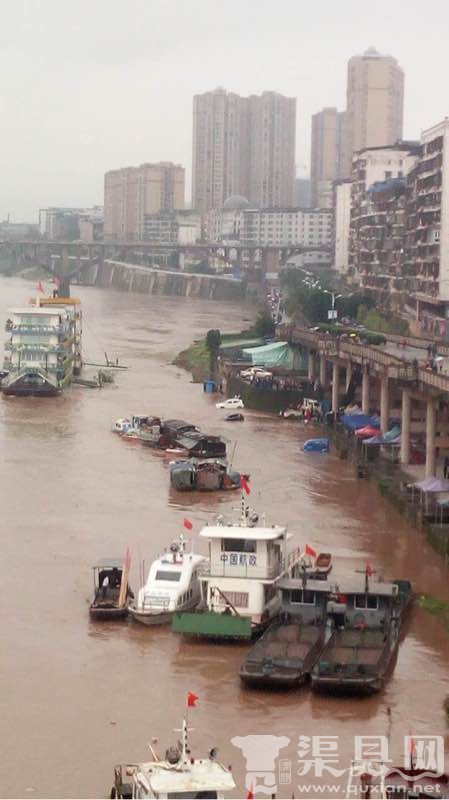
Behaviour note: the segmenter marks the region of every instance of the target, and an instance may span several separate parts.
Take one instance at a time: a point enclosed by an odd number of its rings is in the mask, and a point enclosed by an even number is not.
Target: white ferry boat
[[[194,758],[189,747],[187,722],[184,718],[181,729],[182,740],[166,750],[165,758],[160,758],[152,745],[148,745],[154,760],[137,764],[116,766],[114,772],[114,784],[110,793],[110,798],[202,798],[221,799],[236,787],[231,771],[218,761],[216,748],[212,748],[206,758]]]
[[[27,395],[50,396],[59,394],[71,382],[74,375],[79,375],[82,366],[81,355],[81,317],[80,302],[78,298],[52,297],[31,299],[29,305],[9,309],[9,317],[6,324],[7,338],[5,345],[4,369],[6,374],[1,383],[3,393],[9,395]]]
[[[176,611],[193,610],[201,600],[201,586],[199,576],[200,569],[207,561],[205,556],[186,552],[186,541],[181,533],[178,540],[172,543],[168,552],[166,551],[151,564],[147,580],[138,593],[137,599],[129,604],[129,612],[134,620],[148,626],[169,623]]]
[[[280,611],[280,600],[277,584],[282,577],[291,575],[294,568],[301,561],[300,549],[287,553],[287,542],[291,537],[285,526],[274,525],[270,526],[246,505],[243,496],[240,522],[227,524],[221,518],[216,525],[204,527],[200,532],[201,537],[209,540],[209,563],[203,567],[201,576],[202,590],[202,602],[197,611],[190,613],[175,613],[172,625],[174,631],[185,634],[219,638],[250,638],[254,632],[265,627]]]

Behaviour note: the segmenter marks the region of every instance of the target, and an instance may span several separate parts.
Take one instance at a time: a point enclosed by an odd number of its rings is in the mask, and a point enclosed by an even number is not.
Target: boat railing
[[[64,330],[64,325],[47,326],[49,325],[37,325],[21,323],[12,326],[9,330],[13,333],[26,333],[24,334],[33,333],[39,333],[54,334],[56,335],[60,333]]]
[[[303,554],[301,550],[300,546],[299,546],[287,554],[286,572],[291,573],[294,567],[300,563]]]
[[[162,597],[155,595],[145,595],[143,605],[142,607],[145,611],[150,609],[155,606],[162,608],[168,608],[170,602],[170,598],[166,597]]]

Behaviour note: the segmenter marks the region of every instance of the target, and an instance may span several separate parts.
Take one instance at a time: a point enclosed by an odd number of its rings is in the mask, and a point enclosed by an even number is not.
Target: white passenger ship
[[[206,758],[194,758],[191,753],[188,741],[188,725],[184,718],[181,731],[182,739],[178,744],[167,749],[164,758],[160,758],[153,745],[149,745],[153,757],[151,761],[136,764],[115,766],[114,783],[110,794],[110,798],[159,798],[167,800],[171,798],[209,798],[219,800],[236,788],[231,771],[218,761],[216,748],[211,748]]]
[[[209,540],[209,564],[203,568],[201,576],[202,590],[201,607],[194,613],[175,613],[173,620],[173,630],[179,633],[217,638],[250,638],[253,632],[264,627],[280,610],[280,600],[277,584],[280,578],[292,574],[293,567],[301,561],[300,549],[287,553],[287,542],[291,537],[285,526],[269,525],[247,506],[243,497],[240,521],[227,524],[221,518],[216,525],[204,527],[200,533],[201,538]]]
[[[162,624],[170,622],[175,611],[191,610],[197,606],[201,598],[201,586],[199,576],[199,570],[207,560],[205,556],[186,552],[187,543],[182,533],[177,541],[172,543],[169,550],[165,552],[152,562],[147,580],[138,593],[137,599],[129,605],[129,611],[133,619],[148,626]]]

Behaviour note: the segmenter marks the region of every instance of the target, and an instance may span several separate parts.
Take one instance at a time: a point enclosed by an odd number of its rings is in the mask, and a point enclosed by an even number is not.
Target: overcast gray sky
[[[358,0],[127,0],[0,0],[0,130],[1,152],[0,220],[10,212],[12,221],[37,221],[37,210],[48,205],[91,205],[103,202],[103,175],[106,170],[148,161],[173,160],[186,166],[190,186],[192,94],[221,86],[243,94],[274,90],[298,98],[297,163],[301,174],[308,169],[311,114],[328,104],[344,108],[347,58],[371,46],[395,56],[405,71],[405,137],[411,138],[449,114],[449,2],[438,0],[423,5],[422,0],[377,0],[369,3]]]

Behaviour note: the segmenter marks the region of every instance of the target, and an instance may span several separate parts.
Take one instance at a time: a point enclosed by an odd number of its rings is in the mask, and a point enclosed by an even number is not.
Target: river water
[[[447,690],[449,637],[439,621],[418,608],[413,612],[393,676],[384,691],[369,699],[347,699],[313,695],[306,689],[287,694],[242,690],[237,671],[248,645],[220,645],[185,641],[165,628],[150,630],[136,624],[92,624],[87,613],[93,587],[91,566],[100,556],[121,556],[128,544],[133,553],[132,586],[137,589],[140,560],[148,562],[181,531],[185,515],[194,522],[194,541],[201,526],[219,512],[230,514],[239,501],[236,495],[175,494],[169,489],[168,460],[146,448],[123,442],[109,431],[113,419],[134,412],[186,418],[237,443],[235,466],[252,474],[252,504],[272,522],[287,523],[297,542],[333,552],[341,569],[363,568],[367,558],[390,578],[410,578],[416,589],[449,601],[448,571],[421,535],[411,528],[369,483],[355,479],[353,466],[335,457],[303,454],[301,444],[311,432],[278,417],[247,411],[245,423],[231,426],[187,373],[169,364],[175,354],[210,327],[239,331],[252,310],[200,300],[135,295],[80,287],[84,318],[84,351],[89,360],[98,360],[105,349],[131,367],[101,391],[74,387],[57,399],[0,398],[1,573],[0,724],[1,757],[0,795],[4,797],[108,797],[115,763],[148,759],[147,743],[156,734],[164,745],[173,742],[172,730],[180,724],[186,691],[193,691],[201,698],[191,715],[193,752],[202,754],[215,744],[224,763],[231,763],[239,786],[234,797],[244,796],[245,760],[230,738],[263,733],[289,737],[290,743],[280,755],[292,761],[292,783],[278,790],[278,797],[291,797],[299,780],[312,782],[314,777],[296,778],[298,736],[338,736],[339,765],[346,768],[353,753],[355,735],[390,735],[390,756],[397,762],[403,755],[402,737],[410,733],[447,735],[443,703]],[[6,319],[8,306],[25,303],[32,287],[19,279],[0,278],[0,320]]]

